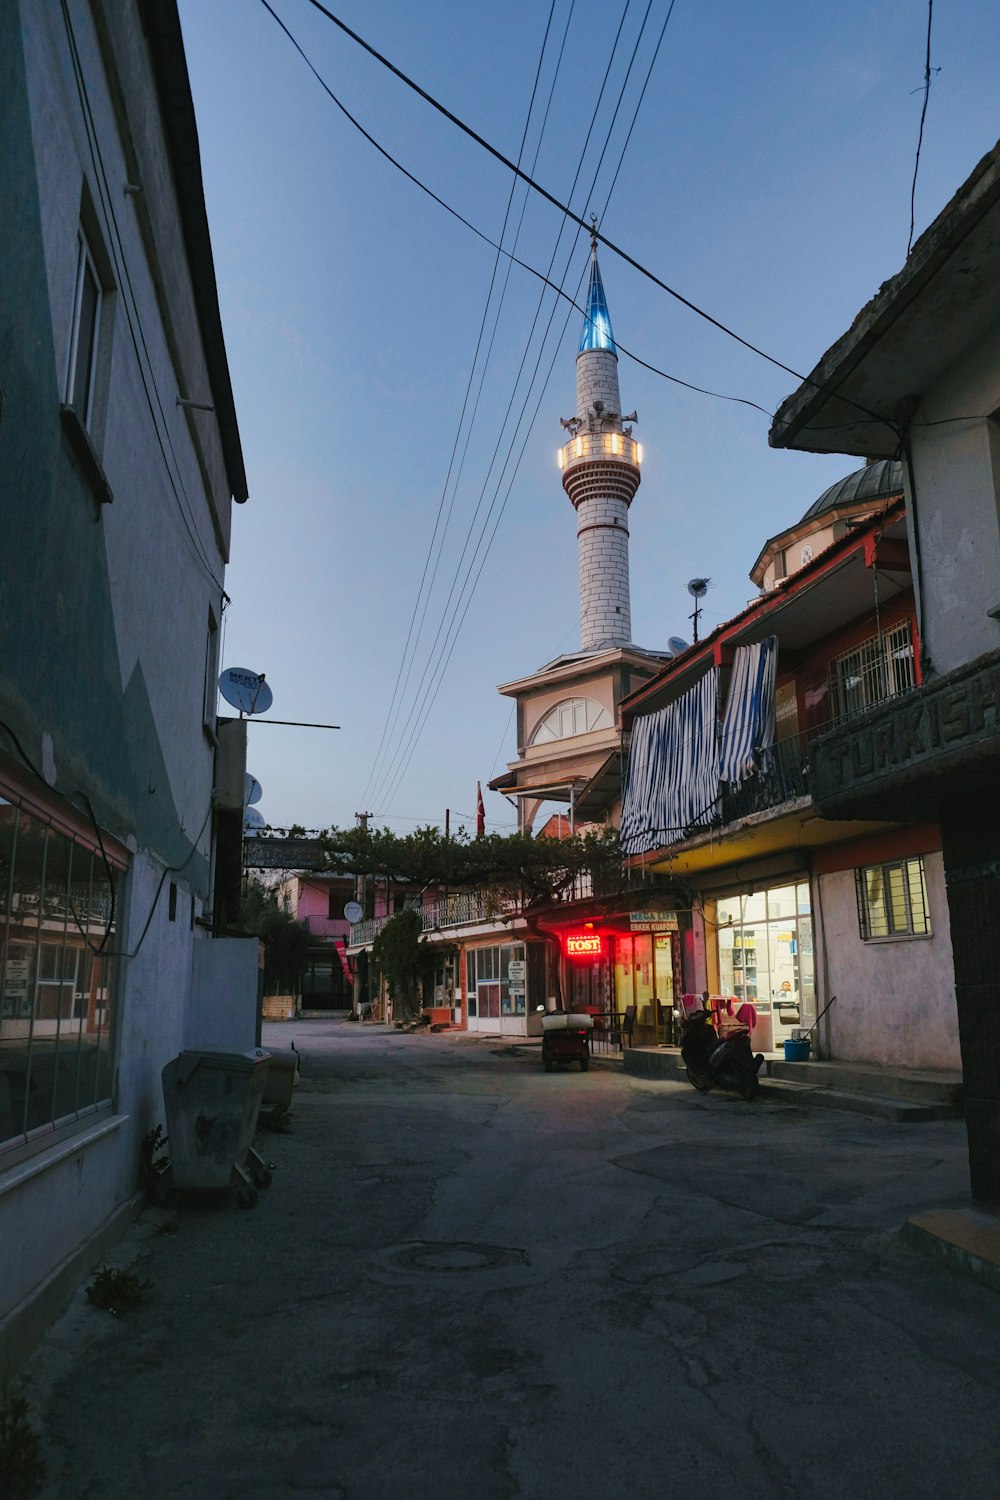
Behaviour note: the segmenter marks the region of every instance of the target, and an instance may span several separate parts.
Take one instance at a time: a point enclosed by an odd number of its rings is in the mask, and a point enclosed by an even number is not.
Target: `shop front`
[[[491,1034],[524,1035],[540,1033],[540,1023],[536,1018],[536,1008],[547,1004],[547,944],[542,941],[506,940],[465,945],[462,957],[463,995],[467,1030]]]
[[[809,882],[804,879],[717,899],[717,927],[720,994],[751,1005],[757,1015],[751,1040],[755,1049],[766,1052],[779,1050],[797,1028],[810,1026],[816,1015],[813,928]]]
[[[672,1044],[676,1042],[675,997],[681,993],[681,950],[678,915],[674,912],[626,912],[579,924],[561,932],[564,1004],[567,1010],[585,1011],[599,1018],[610,1031],[639,1045]]]

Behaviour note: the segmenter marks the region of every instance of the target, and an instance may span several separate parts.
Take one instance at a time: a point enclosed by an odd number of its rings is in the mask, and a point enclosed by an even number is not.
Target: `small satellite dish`
[[[262,795],[262,786],[250,773],[245,773],[244,782],[244,806],[247,808],[259,802]]]
[[[701,598],[706,594],[711,580],[703,577],[691,578],[687,585],[687,589],[690,595],[696,599]]]
[[[244,812],[244,833],[248,836],[255,836],[265,825],[265,819],[258,809],[251,807],[247,807]]]
[[[243,668],[228,668],[220,676],[218,682],[219,691],[227,702],[245,715],[264,713],[273,705],[273,695],[262,674]]]
[[[364,909],[360,903],[352,900],[346,903],[343,911],[344,919],[353,925],[360,921],[363,917],[364,913]]]
[[[688,649],[689,643],[685,640],[677,636],[671,636],[668,640],[668,649],[675,655],[679,654]]]

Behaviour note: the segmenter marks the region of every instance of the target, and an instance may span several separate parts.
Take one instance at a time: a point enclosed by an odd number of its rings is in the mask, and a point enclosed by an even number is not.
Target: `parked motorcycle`
[[[702,1010],[686,1018],[682,1024],[681,1055],[689,1082],[699,1093],[706,1094],[714,1087],[737,1093],[748,1102],[755,1097],[759,1088],[758,1072],[764,1060],[763,1054],[753,1054],[747,1026],[736,1028],[720,1040],[708,1012]]]

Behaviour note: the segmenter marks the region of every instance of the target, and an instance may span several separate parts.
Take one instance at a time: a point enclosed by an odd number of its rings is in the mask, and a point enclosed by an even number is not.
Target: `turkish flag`
[[[477,803],[476,826],[476,838],[483,836],[485,832],[485,808],[481,788],[481,784],[477,781]]]

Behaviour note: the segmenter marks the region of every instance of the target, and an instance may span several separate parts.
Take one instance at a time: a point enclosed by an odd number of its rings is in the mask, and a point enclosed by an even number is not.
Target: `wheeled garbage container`
[[[184,1190],[219,1191],[234,1185],[240,1206],[250,1207],[257,1201],[257,1189],[270,1184],[270,1168],[253,1149],[253,1138],[270,1065],[270,1055],[262,1049],[240,1052],[206,1049],[182,1052],[163,1068],[162,1080],[170,1161],[174,1186]]]

